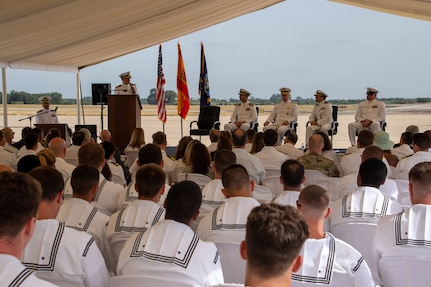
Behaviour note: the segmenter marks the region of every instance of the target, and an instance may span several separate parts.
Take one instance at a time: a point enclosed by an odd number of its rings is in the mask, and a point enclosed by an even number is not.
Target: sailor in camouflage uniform
[[[38,100],[42,103],[43,109],[37,111],[36,118],[36,124],[59,124],[58,118],[56,113],[56,109],[51,111],[50,107],[50,103],[51,97],[49,96],[43,96],[38,98]]]
[[[272,112],[265,122],[264,124],[263,131],[270,129],[276,130],[278,133],[278,143],[281,144],[283,137],[287,130],[290,130],[290,122],[297,121],[298,115],[298,105],[295,103],[290,101],[290,96],[291,88],[279,88],[282,96],[282,102],[275,105]]]
[[[308,144],[309,150],[309,154],[305,155],[298,158],[297,159],[304,167],[307,170],[317,170],[330,177],[339,177],[339,171],[334,161],[322,155],[322,150],[324,145],[324,141],[322,136],[317,134],[311,135]]]
[[[309,123],[306,129],[306,143],[309,139],[312,134],[313,134],[317,131],[321,131],[327,133],[329,129],[330,131],[333,120],[332,115],[332,104],[326,101],[327,94],[321,90],[317,90],[315,94],[315,100],[317,104],[315,105],[311,114],[309,118]]]
[[[241,103],[236,104],[229,123],[225,124],[224,129],[226,131],[233,132],[235,129],[240,128],[245,131],[250,130],[252,122],[257,122],[257,112],[256,108],[253,104],[248,102],[248,98],[251,93],[244,89],[240,89],[239,96]]]

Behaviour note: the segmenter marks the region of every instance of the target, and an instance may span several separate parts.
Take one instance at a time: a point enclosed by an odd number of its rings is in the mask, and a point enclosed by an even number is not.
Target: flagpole
[[[181,128],[181,138],[183,138],[183,121],[182,117],[180,117],[181,121],[180,120]]]

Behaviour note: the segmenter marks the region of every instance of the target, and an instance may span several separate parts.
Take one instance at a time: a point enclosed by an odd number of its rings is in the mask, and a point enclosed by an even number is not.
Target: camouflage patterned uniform
[[[317,170],[321,172],[330,177],[339,177],[339,172],[335,162],[319,154],[315,153],[313,153],[306,155],[302,156],[297,159],[301,164],[303,164],[305,169],[313,170]]]

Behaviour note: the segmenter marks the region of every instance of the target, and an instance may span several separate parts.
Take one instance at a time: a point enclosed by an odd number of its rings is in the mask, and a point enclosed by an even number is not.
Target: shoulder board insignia
[[[403,158],[408,158],[414,155],[415,154],[412,154],[408,155],[402,158],[405,159]]]
[[[234,105],[236,106],[240,106],[242,104],[238,103],[236,104]]]
[[[49,111],[54,112],[56,111],[51,109],[51,110]]]
[[[121,84],[117,86],[115,87],[118,88],[122,86]]]
[[[250,106],[254,106],[254,103],[249,103]]]
[[[37,113],[39,113],[43,111],[44,110],[41,110],[37,111]]]

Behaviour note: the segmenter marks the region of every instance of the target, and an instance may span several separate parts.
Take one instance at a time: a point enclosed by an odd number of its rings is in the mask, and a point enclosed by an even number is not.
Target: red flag
[[[164,124],[166,121],[166,104],[164,88],[165,83],[165,79],[162,66],[162,50],[161,43],[159,46],[158,63],[157,88],[156,86],[156,97],[158,108],[158,117]]]
[[[190,101],[189,96],[187,83],[185,69],[184,65],[181,50],[179,42],[178,44],[178,61],[177,78],[178,100],[177,106],[178,110],[178,115],[183,119],[185,119],[188,113],[190,105]]]

